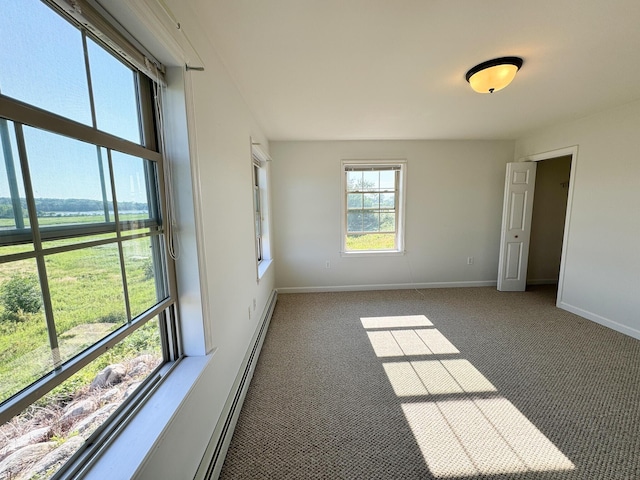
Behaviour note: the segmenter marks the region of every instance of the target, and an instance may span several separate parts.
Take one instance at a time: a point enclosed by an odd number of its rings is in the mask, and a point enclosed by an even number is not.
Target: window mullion
[[[10,140],[8,124],[6,119],[0,117],[0,137],[3,147],[3,152],[9,187],[12,204],[15,223],[17,229],[24,229],[24,219],[22,211],[22,207],[19,195],[19,190],[15,170],[15,165]]]
[[[123,288],[123,292],[125,304],[125,308],[128,322],[131,323],[131,311],[127,280],[126,279],[126,274],[121,234],[121,228],[119,220],[119,213],[116,190],[112,157],[111,150],[107,149],[107,154],[110,178],[111,182],[112,196],[114,208],[114,215],[116,230],[116,234],[119,256],[119,260],[121,272],[121,277]]]
[[[84,58],[86,77],[87,78],[88,92],[90,106],[92,122],[92,126],[97,129],[97,125],[95,104],[92,85],[92,81],[87,44],[86,30],[82,29],[81,32]]]
[[[105,182],[104,167],[102,155],[102,149],[100,146],[96,146],[98,163],[99,177],[101,187],[101,191],[103,204],[103,208],[106,222],[110,222],[110,216],[106,185]]]
[[[15,129],[17,144],[25,190],[26,201],[29,214],[31,230],[33,238],[34,248],[36,255],[36,261],[44,308],[49,342],[51,350],[53,366],[57,370],[62,363],[60,355],[54,316],[50,293],[45,261],[42,251],[42,240],[40,234],[37,213],[31,180],[22,125],[15,123]]]

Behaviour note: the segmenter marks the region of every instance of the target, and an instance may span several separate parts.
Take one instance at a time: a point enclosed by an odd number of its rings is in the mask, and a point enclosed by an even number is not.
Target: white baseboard
[[[628,326],[617,322],[594,313],[566,303],[564,302],[558,302],[557,307],[607,327],[624,334],[640,340],[640,330]]]
[[[458,282],[439,282],[417,283],[395,284],[348,285],[338,286],[318,286],[296,287],[281,287],[277,288],[279,293],[309,293],[332,292],[360,291],[381,290],[418,289],[445,288],[482,287],[490,287],[498,285],[496,281],[460,281]]]
[[[195,476],[193,480],[214,480],[218,478],[243,404],[269,325],[277,299],[278,292],[274,289],[266,305],[261,320],[258,325],[228,397],[219,420],[208,444]]]
[[[558,283],[558,278],[552,278],[550,279],[528,279],[526,282],[527,285],[557,285]]]

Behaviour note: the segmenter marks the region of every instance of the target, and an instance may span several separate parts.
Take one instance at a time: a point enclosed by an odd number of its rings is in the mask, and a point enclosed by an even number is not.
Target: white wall
[[[557,283],[559,275],[569,183],[571,163],[571,155],[537,162],[533,210],[531,224],[531,230],[527,278],[527,283]]]
[[[578,145],[577,159],[572,166],[575,180],[568,237],[563,292],[558,304],[564,308],[640,339],[640,221],[640,100],[629,104],[572,122],[539,131],[516,142],[516,159],[569,146]]]
[[[496,284],[505,164],[512,160],[514,143],[509,141],[327,141],[323,142],[271,142],[275,255],[277,265],[276,284],[281,291],[324,290],[353,286],[394,287],[413,284]],[[405,240],[406,255],[351,258],[341,257],[341,159],[366,159],[390,158],[407,160],[406,235]],[[474,256],[474,265],[467,265],[468,256]],[[327,259],[331,266],[325,269]]]

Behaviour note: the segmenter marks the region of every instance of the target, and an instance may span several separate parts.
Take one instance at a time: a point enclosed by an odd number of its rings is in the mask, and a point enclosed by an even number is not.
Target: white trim
[[[202,222],[205,217],[203,213],[201,176],[199,171],[198,148],[195,109],[191,73],[185,70],[183,74],[184,78],[185,111],[186,115],[189,152],[193,193],[194,218],[197,253],[199,261],[199,274],[202,309],[205,353],[209,353],[215,348],[212,327],[211,308],[209,296],[206,253],[206,240]]]
[[[340,256],[345,258],[352,257],[370,257],[393,256],[402,256],[406,254],[406,251],[388,250],[363,250],[361,251],[341,251]]]
[[[545,160],[552,158],[556,158],[564,156],[573,155],[577,154],[578,145],[571,146],[562,148],[540,153],[529,155],[522,158],[518,161],[536,161],[534,162]]]
[[[96,1],[121,23],[125,23],[115,15],[117,9],[123,15],[123,9],[129,10],[127,15],[133,15],[146,31],[152,33],[154,37],[162,43],[163,50],[171,57],[172,61],[184,68],[186,65],[202,67],[206,66],[187,35],[184,27],[179,20],[162,0],[138,0],[134,1],[120,0],[111,0],[107,2],[103,0]],[[159,52],[152,52],[157,57]],[[148,49],[151,45],[145,45]]]
[[[540,153],[529,155],[521,159],[521,161],[539,161],[566,156],[571,155],[571,163],[568,194],[562,247],[561,258],[556,304],[559,308],[563,300],[563,296],[567,255],[568,241],[570,233],[572,208],[576,175],[578,164],[578,145],[575,145]]]
[[[264,259],[258,264],[257,269],[257,278],[258,282],[259,282],[272,264],[273,263],[273,259]]]
[[[340,174],[341,182],[341,227],[340,250],[341,256],[374,256],[397,255],[404,255],[405,251],[405,214],[406,208],[408,165],[407,158],[400,159],[374,158],[372,159],[342,159],[340,165],[341,170]],[[346,182],[345,167],[348,165],[375,165],[381,167],[387,166],[391,167],[396,166],[400,166],[399,172],[399,184],[398,186],[399,204],[395,206],[398,211],[396,229],[396,244],[398,248],[394,250],[347,251],[346,244],[347,227]]]
[[[273,261],[272,250],[271,225],[272,225],[271,216],[270,166],[267,162],[271,162],[271,157],[260,147],[260,143],[256,142],[254,138],[250,137],[251,160],[252,196],[252,211],[254,238],[254,251],[256,267],[256,280],[258,284]],[[255,188],[256,184],[258,185],[260,206],[261,250],[261,259],[258,261],[258,248],[255,215]],[[257,172],[259,177],[255,178]],[[255,171],[257,166],[258,172]]]
[[[596,323],[612,329],[616,331],[634,338],[640,340],[640,330],[630,327],[594,313],[569,304],[565,302],[560,302],[556,305],[562,309]]]
[[[411,283],[395,284],[380,284],[358,285],[328,286],[287,287],[280,287],[277,289],[279,293],[308,293],[331,292],[363,291],[380,290],[422,289],[443,288],[457,288],[480,287],[494,287],[498,284],[494,279],[487,281],[466,281],[444,282]]]
[[[250,137],[251,142],[252,156],[255,156],[259,160],[261,168],[264,163],[272,160],[270,156],[259,146],[262,145],[252,137]]]

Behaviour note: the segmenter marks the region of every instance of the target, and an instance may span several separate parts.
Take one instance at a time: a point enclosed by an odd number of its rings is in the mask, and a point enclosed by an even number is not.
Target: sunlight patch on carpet
[[[395,394],[401,398],[412,397],[413,403],[403,403],[401,407],[429,469],[436,478],[450,478],[483,475],[505,475],[532,472],[574,470],[574,464],[508,400],[499,395],[495,386],[469,361],[460,357],[460,351],[436,328],[411,328],[433,326],[425,316],[361,318],[364,329],[379,329],[366,332],[376,356],[387,359],[382,365]],[[409,362],[401,359],[408,356],[412,357]],[[422,361],[414,357],[427,357]]]
[[[364,317],[360,318],[362,324],[365,329],[378,328],[400,328],[409,327],[432,326],[432,322],[424,315],[411,315],[409,316],[398,316],[376,317]]]

